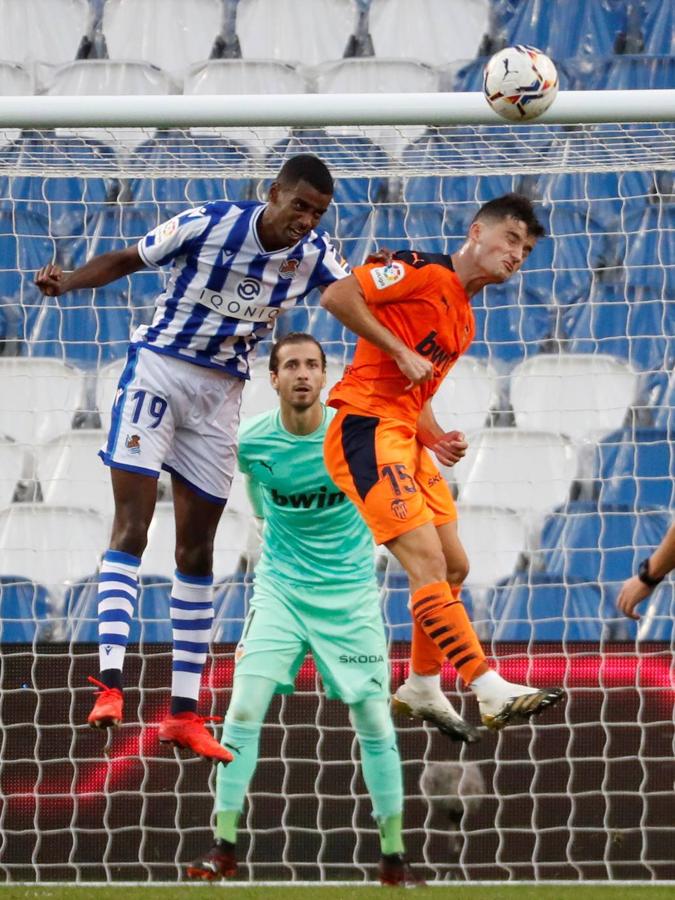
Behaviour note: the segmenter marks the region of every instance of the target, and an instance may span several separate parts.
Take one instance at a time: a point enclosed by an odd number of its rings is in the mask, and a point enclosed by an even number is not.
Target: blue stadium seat
[[[382,587],[383,591],[383,614],[388,641],[410,641],[412,636],[412,627],[408,605],[410,597],[408,578],[406,573],[390,565],[386,571]]]
[[[661,0],[641,0],[640,8],[641,18],[640,25],[644,43],[643,52],[648,56],[661,55],[675,55],[675,9],[672,4]]]
[[[646,207],[637,228],[627,234],[625,259],[627,283],[631,286],[652,288],[656,293],[656,297],[663,297],[673,293],[675,286],[675,204],[654,204]]]
[[[664,324],[668,319],[668,302],[641,288],[633,288],[622,282],[596,280],[589,294],[582,293],[575,303],[570,304],[564,314],[564,330],[569,342],[567,349],[571,352],[606,353],[627,360],[634,369],[649,371],[662,369],[675,349],[674,342],[663,333]]]
[[[498,368],[508,365],[512,365],[540,352],[542,343],[552,336],[554,325],[551,312],[546,300],[537,293],[527,290],[525,281],[519,277],[502,285],[490,285],[474,300],[473,307],[476,324],[476,334],[469,352],[475,356],[486,359]]]
[[[537,0],[523,0],[515,8],[511,17],[503,18],[501,35],[506,45],[527,44],[536,46],[555,59],[578,55],[591,56],[612,54],[618,36],[627,32],[627,3],[600,3],[595,0],[577,0],[573,3],[559,2],[541,2]]]
[[[0,643],[19,643],[46,640],[50,639],[53,623],[50,619],[50,599],[47,589],[42,585],[38,584],[23,576],[8,575],[0,575]]]
[[[623,505],[631,509],[641,509],[647,507],[675,508],[675,433],[652,428],[640,428],[635,430],[627,429],[614,432],[604,437],[596,446],[594,460],[594,477],[599,479],[598,501],[602,505]]]
[[[657,386],[656,397],[656,404],[653,426],[670,432],[675,432],[675,374],[671,374],[670,378],[661,385]]]
[[[675,84],[675,56],[627,55],[616,55],[596,59],[591,72],[587,73],[584,85],[586,89],[605,90],[666,89]]]
[[[574,501],[559,509],[547,518],[542,532],[541,547],[547,573],[571,581],[583,580],[616,590],[624,580],[634,573],[640,560],[649,555],[659,543],[670,524],[670,514],[664,509],[642,509],[637,511],[630,506],[601,506],[591,502]]]
[[[492,640],[497,641],[578,641],[599,642],[603,636],[602,595],[597,586],[582,582],[561,581],[558,577],[539,573],[524,572],[516,575],[495,587],[489,593],[487,602],[493,624]],[[611,610],[612,619],[616,610]]]

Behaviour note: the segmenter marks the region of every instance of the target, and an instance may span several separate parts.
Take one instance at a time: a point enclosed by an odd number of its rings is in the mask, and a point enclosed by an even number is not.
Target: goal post
[[[541,719],[461,747],[414,723],[397,723],[404,768],[406,841],[411,859],[424,865],[429,880],[672,881],[672,806],[674,583],[668,579],[653,593],[637,626],[616,611],[618,587],[659,541],[672,516],[674,497],[675,90],[562,92],[540,120],[513,126],[499,119],[480,94],[431,94],[0,98],[0,832],[0,869],[7,881],[173,881],[210,840],[213,772],[198,761],[168,757],[157,742],[157,725],[169,700],[170,654],[167,590],[172,571],[170,485],[165,484],[144,561],[139,616],[127,657],[128,717],[105,756],[100,736],[84,725],[91,697],[85,679],[97,666],[94,581],[113,513],[107,473],[97,459],[130,331],[149,316],[163,276],[144,270],[105,288],[46,299],[33,286],[35,270],[50,261],[72,268],[101,252],[126,246],[181,210],[215,199],[261,199],[287,155],[315,151],[336,177],[335,200],[322,222],[353,266],[379,246],[449,253],[458,248],[479,205],[510,190],[530,195],[546,231],[521,273],[505,286],[490,286],[473,299],[477,337],[434,401],[440,422],[469,434],[470,453],[448,477],[458,500],[459,532],[472,564],[463,597],[486,649],[504,676],[514,681],[566,687],[567,703]],[[263,732],[260,763],[248,801],[240,849],[243,876],[249,880],[346,881],[373,879],[378,855],[377,837],[345,709],[324,697],[310,659],[301,670],[295,696],[276,699]],[[216,624],[200,709],[222,715],[227,707],[236,645],[251,589],[245,546],[246,504],[237,483],[216,542]],[[410,637],[407,583],[384,554],[378,571],[395,687],[405,678]],[[355,339],[312,298],[280,319],[278,329],[314,332],[327,349],[331,381],[351,357]],[[268,404],[264,347],[245,392],[244,416]],[[443,686],[468,719],[477,721],[476,703],[446,667]]]

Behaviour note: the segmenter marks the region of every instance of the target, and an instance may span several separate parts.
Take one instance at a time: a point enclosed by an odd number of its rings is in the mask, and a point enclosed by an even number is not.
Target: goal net
[[[476,338],[434,401],[438,420],[469,435],[470,453],[448,476],[458,499],[460,535],[472,564],[463,597],[487,651],[504,677],[533,685],[565,687],[568,702],[541,718],[462,747],[413,722],[397,722],[405,785],[405,834],[409,854],[431,880],[658,880],[674,878],[672,800],[674,595],[670,579],[653,592],[637,625],[615,611],[619,586],[662,539],[673,512],[675,295],[675,134],[673,122],[491,125],[121,128],[4,130],[0,135],[0,534],[1,663],[0,866],[6,881],[176,881],[189,861],[211,844],[214,771],[207,763],[170,756],[157,742],[157,726],[167,707],[171,671],[168,591],[174,565],[170,484],[163,482],[142,571],[142,590],[127,659],[127,718],[105,754],[101,736],[84,725],[92,697],[85,677],[97,671],[95,579],[100,555],[107,544],[113,506],[106,471],[97,459],[130,330],[149,318],[164,275],[148,269],[97,290],[46,298],[32,284],[36,269],[53,260],[68,270],[105,251],[127,246],[173,214],[212,199],[262,199],[285,157],[306,150],[324,158],[338,181],[333,205],[322,222],[353,266],[379,247],[446,253],[457,250],[480,203],[513,190],[531,197],[547,232],[518,276],[475,296]],[[295,695],[274,701],[263,732],[260,761],[243,819],[239,851],[245,880],[343,881],[373,879],[379,844],[344,707],[324,698],[311,658],[301,670]],[[201,712],[224,715],[232,679],[233,655],[252,585],[244,537],[249,513],[237,483],[216,546],[217,609],[211,660],[204,678]],[[410,636],[407,582],[389,557],[380,555],[379,572],[395,687],[405,678]],[[354,338],[312,298],[280,319],[277,332],[309,330],[324,343],[332,382],[353,351]],[[245,417],[275,402],[267,389],[264,346],[242,408]],[[477,723],[476,703],[447,667],[443,685],[466,718]]]

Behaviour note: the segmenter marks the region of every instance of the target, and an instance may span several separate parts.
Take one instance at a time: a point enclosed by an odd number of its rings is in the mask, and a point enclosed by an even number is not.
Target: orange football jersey
[[[475,323],[469,297],[453,269],[450,256],[409,251],[397,252],[389,265],[373,264],[356,267],[353,272],[361,287],[368,307],[374,316],[409,347],[430,360],[434,366],[433,378],[417,387],[406,390],[408,381],[390,356],[361,337],[357,341],[353,362],[346,368],[342,379],[331,389],[328,404],[335,407],[350,405],[370,415],[393,418],[415,424],[424,405],[436,392],[441,382],[457,359],[470,345],[475,333]]]

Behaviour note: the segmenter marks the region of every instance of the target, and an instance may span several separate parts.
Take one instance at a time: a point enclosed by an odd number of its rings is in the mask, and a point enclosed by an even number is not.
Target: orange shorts
[[[327,471],[334,482],[358,508],[377,544],[382,544],[427,522],[432,522],[438,526],[457,519],[456,508],[449,487],[426,449],[420,444],[412,427],[398,420],[368,416],[353,408],[342,406],[328,426],[324,446],[324,455]]]

